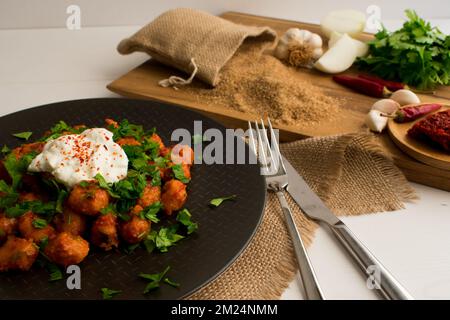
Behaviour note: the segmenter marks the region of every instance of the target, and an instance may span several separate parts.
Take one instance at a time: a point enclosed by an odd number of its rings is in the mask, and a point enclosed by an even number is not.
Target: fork
[[[263,118],[259,126],[258,121],[254,121],[257,137],[258,144],[256,143],[251,122],[248,120],[249,130],[249,138],[250,146],[260,161],[262,173],[266,176],[266,181],[268,190],[273,192],[277,195],[293,245],[305,293],[306,299],[311,300],[320,300],[324,299],[323,294],[318,282],[316,275],[293,217],[293,214],[286,200],[284,193],[285,189],[288,185],[288,177],[284,166],[276,136],[269,118],[267,119],[272,143],[274,150],[271,149]]]

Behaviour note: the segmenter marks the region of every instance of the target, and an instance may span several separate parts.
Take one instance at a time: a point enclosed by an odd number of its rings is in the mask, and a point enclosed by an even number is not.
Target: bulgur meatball
[[[182,183],[182,182],[178,180],[173,179],[164,184],[161,200],[163,204],[164,210],[167,215],[171,215],[175,211],[180,210],[184,205],[187,199],[186,185]]]
[[[133,146],[139,146],[142,144],[133,137],[124,137],[119,139],[115,142],[121,146],[126,146],[124,145]]]
[[[18,159],[22,158],[23,156],[28,154],[32,152],[41,153],[46,143],[42,142],[36,142],[34,143],[24,144],[12,150],[12,152],[16,157]]]
[[[4,245],[0,249],[0,272],[11,270],[18,270],[25,271],[29,270],[35,261],[37,257],[39,252],[38,247],[34,244],[32,240],[28,239],[24,239],[13,236],[9,236],[7,240]]]
[[[0,213],[0,243],[2,243],[6,240],[9,235],[12,235],[16,233],[18,228],[18,222],[16,218],[10,218],[5,215],[6,214]]]
[[[137,204],[143,208],[145,208],[161,200],[161,188],[158,186],[152,186],[151,184],[147,184],[147,186],[145,187],[141,196],[138,200]]]
[[[34,225],[34,221],[39,218],[37,215],[31,212],[27,212],[20,217],[18,223],[18,228],[21,235],[26,239],[30,239],[36,243],[41,243],[39,242],[46,238],[49,239],[53,238],[55,234],[55,230],[51,225],[47,225],[41,228],[36,228]]]
[[[175,164],[185,164],[190,166],[193,164],[194,160],[194,153],[193,149],[186,145],[182,145],[178,144],[171,149],[170,156],[171,161]]]
[[[86,216],[76,213],[70,208],[65,206],[63,212],[56,215],[53,221],[58,232],[67,232],[72,234],[81,236],[85,232],[86,228]]]
[[[89,249],[89,243],[81,237],[67,232],[60,232],[57,236],[50,240],[48,244],[44,250],[45,253],[51,261],[57,264],[65,267],[69,265],[79,264],[88,255]]]
[[[139,214],[143,209],[141,206],[137,205],[132,209],[132,212],[130,213],[131,219],[127,221],[120,224],[120,234],[122,239],[126,242],[130,244],[134,244],[138,243],[144,239],[148,234],[150,232],[151,222],[145,219],[140,218]]]
[[[95,245],[107,251],[111,250],[114,247],[118,247],[119,242],[118,238],[117,221],[117,217],[110,213],[108,214],[99,216],[94,223],[91,230],[91,242]]]
[[[165,149],[164,143],[163,143],[161,138],[158,134],[154,133],[153,133],[151,137],[148,139],[154,142],[158,143],[159,147],[159,150],[163,149],[164,147]]]
[[[110,125],[114,127],[114,128],[118,128],[119,126],[119,124],[115,121],[112,119],[107,118],[106,120],[105,118],[105,123],[107,126],[111,126]]]
[[[95,216],[99,215],[101,210],[105,208],[109,205],[109,196],[107,191],[100,188],[97,184],[92,182],[86,186],[82,186],[79,184],[74,187],[69,195],[67,203],[74,211],[83,214],[91,216]]]

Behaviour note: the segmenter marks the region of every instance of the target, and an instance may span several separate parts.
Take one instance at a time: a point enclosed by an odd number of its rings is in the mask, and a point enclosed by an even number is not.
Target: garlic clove
[[[300,30],[299,33],[298,39],[300,39],[304,42],[302,43],[308,43],[312,36],[312,33],[310,31],[306,30]]]
[[[416,104],[420,103],[420,100],[417,95],[413,92],[409,90],[405,89],[401,89],[396,91],[392,94],[390,98],[394,100],[400,104],[402,106],[410,104]]]
[[[371,110],[377,110],[381,112],[389,115],[394,113],[395,112],[400,108],[400,104],[397,102],[391,99],[381,99],[376,102],[372,105]]]
[[[291,41],[289,40],[300,38],[301,36],[301,30],[297,28],[291,28],[287,30],[283,36],[286,40]]]
[[[322,48],[323,43],[322,39],[318,34],[312,33],[311,36],[308,41],[310,45],[314,48]]]
[[[316,47],[313,51],[313,59],[316,60],[320,58],[323,54],[323,51],[321,47]]]
[[[380,133],[384,130],[387,125],[388,121],[388,117],[383,116],[381,111],[377,110],[371,110],[367,115],[365,121],[366,124],[369,128],[372,131]]]

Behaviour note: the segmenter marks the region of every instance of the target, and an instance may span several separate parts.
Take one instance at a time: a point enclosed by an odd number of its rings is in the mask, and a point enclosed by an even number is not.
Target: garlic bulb
[[[286,31],[280,39],[274,52],[274,54],[278,59],[286,61],[290,64],[296,66],[311,66],[313,62],[321,57],[323,53],[322,46],[322,38],[318,35],[307,30],[303,30],[296,28],[291,28]],[[295,52],[293,56],[290,55]]]

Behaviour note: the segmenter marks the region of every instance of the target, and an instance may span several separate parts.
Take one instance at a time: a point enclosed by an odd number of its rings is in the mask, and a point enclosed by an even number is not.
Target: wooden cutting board
[[[171,88],[163,88],[158,85],[159,81],[172,75],[187,76],[184,74],[150,59],[148,61],[115,80],[107,86],[111,91],[127,97],[147,99],[172,103],[205,114],[231,128],[247,128],[247,120],[254,120],[255,115],[248,114],[199,101],[195,96],[182,90],[177,91]],[[276,125],[280,130],[280,136],[283,141],[290,141],[301,138],[346,133],[366,130],[364,124],[364,118],[371,106],[377,99],[365,96],[354,92],[333,82],[330,75],[323,74],[315,70],[299,69],[298,77],[311,82],[320,87],[326,94],[345,100],[344,106],[349,116],[338,126],[319,126],[302,128],[285,125]],[[387,133],[379,135],[380,141],[409,180],[431,186],[450,191],[450,168],[446,170],[433,167],[422,163],[408,156],[398,149],[390,139]],[[226,19],[238,23],[248,25],[269,26],[281,34],[291,27],[296,27],[309,30],[322,36],[319,25],[257,16],[234,12],[227,12],[220,16]],[[432,95],[420,95],[420,99],[424,102],[433,102],[450,103],[450,87],[441,87]],[[372,36],[368,33],[360,36],[360,40],[370,40]],[[348,74],[356,73],[356,70],[348,70]]]

